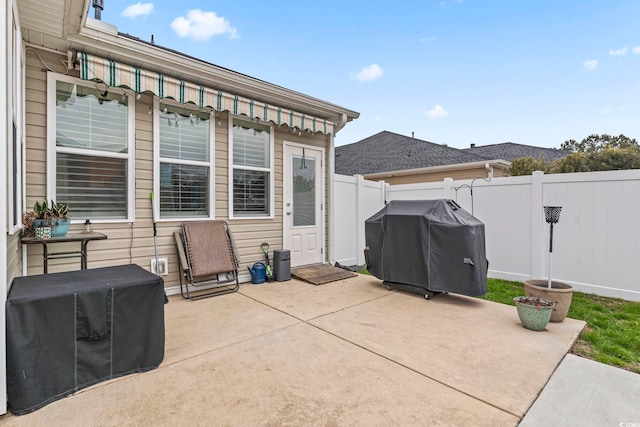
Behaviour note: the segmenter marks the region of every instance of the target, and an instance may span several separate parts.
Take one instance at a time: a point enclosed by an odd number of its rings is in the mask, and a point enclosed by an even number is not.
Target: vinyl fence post
[[[356,234],[356,240],[357,244],[356,246],[357,254],[356,258],[357,266],[364,265],[365,261],[364,260],[365,234],[364,225],[366,218],[364,218],[364,214],[366,207],[365,181],[363,175],[356,175],[356,210],[355,214],[357,219]]]
[[[453,198],[451,194],[452,193],[453,179],[449,177],[443,179],[443,198],[446,199],[453,199]]]
[[[543,240],[543,236],[544,232],[543,227],[545,223],[544,217],[543,206],[544,195],[543,192],[543,184],[544,172],[540,171],[534,171],[532,175],[531,186],[531,240],[530,252],[531,260],[531,266],[530,277],[544,277],[544,262],[545,246]]]

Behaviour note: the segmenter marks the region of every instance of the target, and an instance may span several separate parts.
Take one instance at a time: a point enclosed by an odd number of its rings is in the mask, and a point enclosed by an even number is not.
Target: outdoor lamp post
[[[546,222],[550,224],[550,235],[549,248],[548,283],[548,288],[552,288],[551,270],[552,262],[553,240],[553,225],[557,223],[559,219],[562,207],[558,206],[544,206],[545,218]]]

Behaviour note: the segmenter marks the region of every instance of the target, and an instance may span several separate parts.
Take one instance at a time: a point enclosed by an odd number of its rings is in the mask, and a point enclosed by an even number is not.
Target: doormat
[[[355,277],[357,277],[357,274],[328,264],[320,264],[316,265],[296,268],[291,271],[292,276],[302,280],[306,281],[315,285],[319,285],[334,281]]]

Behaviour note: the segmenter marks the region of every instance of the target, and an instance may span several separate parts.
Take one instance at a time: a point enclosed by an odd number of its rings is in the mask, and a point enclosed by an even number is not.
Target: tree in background
[[[589,153],[599,152],[610,149],[622,149],[631,148],[637,150],[639,149],[637,141],[635,139],[631,139],[622,134],[618,136],[612,136],[605,134],[600,135],[596,134],[592,134],[584,139],[579,143],[572,139],[564,142],[561,146],[561,150],[574,152]]]
[[[542,157],[537,159],[533,157],[529,156],[514,159],[511,161],[511,165],[509,169],[508,174],[512,176],[518,176],[531,175],[535,171],[543,171],[547,174],[548,165]]]
[[[561,146],[561,150],[573,152],[566,157],[549,163],[542,158],[525,157],[512,160],[509,174],[513,176],[529,175],[536,170],[540,170],[546,173],[563,173],[635,169],[640,169],[640,147],[635,139],[631,139],[622,134],[618,136],[592,134],[579,142],[572,139],[564,142]]]

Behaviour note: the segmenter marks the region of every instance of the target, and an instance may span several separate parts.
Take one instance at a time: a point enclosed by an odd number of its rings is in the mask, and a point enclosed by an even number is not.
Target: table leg
[[[86,240],[81,242],[81,269],[83,270],[87,269],[87,248],[88,240],[87,242]]]
[[[43,245],[43,270],[44,274],[48,274],[48,251],[46,242],[44,242]]]

